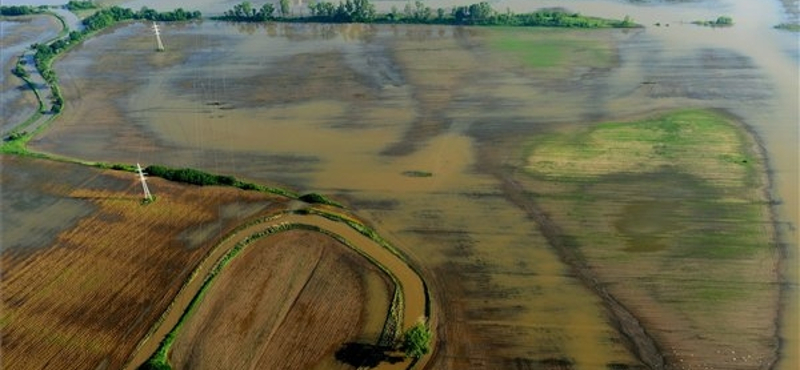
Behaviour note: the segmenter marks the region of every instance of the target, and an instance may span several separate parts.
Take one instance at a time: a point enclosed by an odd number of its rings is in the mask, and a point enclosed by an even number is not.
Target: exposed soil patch
[[[271,237],[252,245],[228,267],[206,296],[203,303],[187,324],[175,344],[171,362],[178,368],[208,369],[227,368],[232,369],[261,368],[311,369],[322,363],[327,364],[326,368],[348,368],[347,364],[335,363],[334,352],[346,342],[375,341],[374,337],[364,337],[364,321],[367,311],[381,307],[367,307],[368,295],[366,280],[374,278],[381,279],[379,273],[364,259],[332,239],[322,234],[304,231],[290,231]],[[388,302],[384,281],[383,307],[385,312]],[[374,335],[379,327],[366,329]]]
[[[275,210],[281,207],[280,199],[268,195],[231,189],[184,186],[155,179],[150,179],[150,188],[159,198],[154,204],[140,205],[140,190],[133,174],[98,170],[48,162],[45,166],[68,172],[89,174],[75,187],[41,180],[55,187],[43,193],[48,197],[57,199],[54,207],[63,208],[58,202],[77,203],[93,212],[70,215],[77,219],[73,227],[48,230],[38,249],[21,255],[6,249],[1,256],[3,269],[2,309],[4,366],[17,369],[38,369],[57,362],[62,369],[82,369],[99,367],[121,368],[137,344],[171,302],[178,289],[218,236],[211,234],[203,246],[189,250],[179,238],[182,232],[192,226],[217,220],[219,207],[236,202],[273,204]],[[36,217],[22,218],[23,224],[14,227],[35,229]],[[36,161],[20,160],[28,171],[38,166]],[[222,222],[219,230],[224,233],[234,226],[231,222]],[[13,178],[7,184],[13,189]]]

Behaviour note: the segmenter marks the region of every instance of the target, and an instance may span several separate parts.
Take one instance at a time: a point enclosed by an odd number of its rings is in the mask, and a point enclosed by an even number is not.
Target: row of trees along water
[[[456,6],[448,9],[440,8],[435,10],[418,0],[413,3],[408,2],[402,12],[393,6],[389,13],[378,14],[370,0],[347,0],[336,3],[323,1],[319,2],[311,2],[306,6],[310,15],[293,17],[290,13],[291,9],[288,0],[281,0],[277,9],[271,2],[258,7],[247,1],[236,5],[216,19],[233,21],[260,22],[272,20],[281,21],[299,21],[333,23],[391,23],[462,25],[523,26],[586,28],[622,28],[639,27],[627,16],[622,20],[615,20],[585,16],[560,9],[546,9],[534,12],[517,14],[511,11],[499,12],[492,8],[488,2],[482,2],[466,6]]]
[[[81,41],[91,33],[113,25],[119,22],[129,20],[174,21],[183,21],[201,18],[202,14],[198,11],[187,11],[181,8],[167,12],[161,12],[145,7],[138,11],[134,11],[130,9],[115,6],[108,8],[100,9],[83,20],[84,30],[80,31],[73,30],[64,38],[59,39],[48,44],[35,44],[31,46],[35,51],[34,60],[37,68],[52,90],[52,113],[58,113],[62,110],[64,101],[57,84],[57,77],[51,65],[54,58],[70,46]],[[81,7],[82,2],[78,2]]]

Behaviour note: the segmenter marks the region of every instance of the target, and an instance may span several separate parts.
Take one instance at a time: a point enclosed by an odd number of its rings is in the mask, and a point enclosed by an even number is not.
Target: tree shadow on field
[[[394,350],[390,347],[382,346],[378,346],[370,344],[350,342],[344,344],[335,354],[335,358],[339,361],[357,368],[367,367],[371,368],[375,367],[382,362],[396,363],[404,361],[404,357],[400,356],[395,356],[386,353]]]

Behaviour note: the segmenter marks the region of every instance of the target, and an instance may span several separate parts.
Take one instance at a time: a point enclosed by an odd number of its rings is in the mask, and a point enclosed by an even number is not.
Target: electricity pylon
[[[152,201],[153,199],[152,195],[150,192],[146,182],[145,175],[139,163],[137,163],[137,171],[142,185],[144,196],[144,200],[148,202]]]
[[[165,49],[160,36],[160,30],[158,26],[154,20],[152,27],[154,33],[156,37],[157,43],[157,51],[161,52],[165,50]]]

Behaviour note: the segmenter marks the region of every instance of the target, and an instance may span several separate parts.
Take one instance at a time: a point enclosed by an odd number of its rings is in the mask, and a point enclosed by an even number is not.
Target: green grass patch
[[[748,148],[740,129],[732,124],[728,118],[716,112],[704,110],[688,110],[633,122],[615,122],[603,123],[581,131],[567,134],[553,134],[539,136],[529,143],[525,153],[528,162],[527,169],[530,174],[543,178],[565,181],[582,181],[615,173],[642,173],[658,171],[663,167],[678,168],[685,172],[714,181],[728,181],[742,184],[753,179],[755,158]]]
[[[523,30],[505,27],[492,28],[492,35],[489,40],[489,47],[508,56],[530,68],[541,69],[567,69],[575,67],[604,68],[610,68],[615,63],[615,55],[611,45],[600,40],[593,40],[589,37],[583,37],[591,34],[581,31],[543,30]]]

